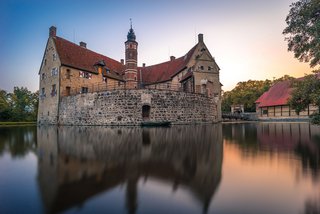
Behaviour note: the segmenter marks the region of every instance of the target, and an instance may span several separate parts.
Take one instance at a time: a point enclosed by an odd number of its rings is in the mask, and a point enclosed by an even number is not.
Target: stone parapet
[[[165,91],[144,89],[131,90],[118,90],[80,94],[73,96],[62,97],[60,102],[59,111],[59,125],[139,125],[144,121],[158,122],[165,121],[169,121],[173,124],[213,123],[218,122],[217,109],[217,105],[213,98],[202,95],[175,91]]]

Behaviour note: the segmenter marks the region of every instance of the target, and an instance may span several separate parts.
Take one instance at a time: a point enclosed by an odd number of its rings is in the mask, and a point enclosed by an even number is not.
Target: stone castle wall
[[[173,91],[165,91],[145,89],[141,90],[119,90],[81,94],[73,96],[62,97],[60,102],[59,117],[59,124],[64,125],[139,125],[143,120],[143,116],[142,109],[149,105],[150,108],[148,121],[169,121],[173,124],[211,123],[218,122],[217,111],[217,106],[213,98],[210,98],[200,94],[195,94]]]

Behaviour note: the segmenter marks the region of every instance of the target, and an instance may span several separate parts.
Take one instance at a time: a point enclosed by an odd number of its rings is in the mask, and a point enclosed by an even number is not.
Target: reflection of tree
[[[244,123],[242,124],[223,124],[223,138],[229,143],[234,143],[238,145],[243,153],[248,157],[248,151],[250,151],[250,155],[256,155],[261,152],[273,154],[273,152],[280,153],[293,153],[300,157],[303,169],[307,170],[311,169],[315,179],[318,177],[320,168],[320,127],[314,126],[307,123]]]
[[[3,154],[4,152],[8,152],[10,153],[12,157],[22,157],[26,155],[27,153],[31,151],[35,151],[36,143],[36,127],[29,126],[27,127],[1,127],[0,130],[0,154]]]
[[[320,197],[317,197],[313,198],[309,198],[307,201],[306,199],[305,205],[304,214],[320,214]]]
[[[300,143],[297,144],[295,148],[295,152],[301,159],[302,167],[305,169],[311,169],[314,178],[316,178],[319,176],[320,162],[320,146],[314,145],[317,148],[313,149],[309,146],[311,145],[305,144],[304,144],[300,142]]]
[[[239,146],[247,151],[248,150],[253,151],[257,150],[258,146],[257,133],[257,128],[255,123],[236,123],[232,124],[223,124],[223,138],[229,142],[238,144]]]

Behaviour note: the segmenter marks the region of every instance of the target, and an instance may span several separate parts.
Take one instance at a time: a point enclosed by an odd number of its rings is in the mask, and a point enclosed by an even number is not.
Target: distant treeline
[[[39,91],[33,93],[25,87],[14,87],[13,93],[8,93],[7,91],[0,89],[0,121],[37,121],[38,102]]]
[[[288,75],[286,75],[282,77],[274,80],[247,80],[249,81],[241,82],[237,83],[236,87],[230,91],[227,91],[223,93],[222,100],[222,111],[225,112],[230,112],[231,110],[231,105],[238,105],[243,104],[244,106],[244,111],[247,112],[255,112],[256,110],[255,101],[266,91],[275,83],[281,81],[293,79],[294,78]]]

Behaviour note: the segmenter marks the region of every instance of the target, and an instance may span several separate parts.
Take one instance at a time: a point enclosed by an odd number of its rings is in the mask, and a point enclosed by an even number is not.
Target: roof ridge
[[[65,41],[63,42],[67,42],[71,44],[72,45],[73,45],[78,48],[82,48],[85,51],[91,52],[95,54],[99,55],[103,57],[105,57],[118,63],[122,65],[121,62],[118,61],[114,59],[104,55],[100,53],[99,53],[87,48],[84,48],[79,45],[64,38],[57,36],[52,38],[56,39],[60,39]]]
[[[175,60],[170,60],[166,61],[151,65],[143,67],[137,67],[140,68],[146,68],[150,67],[155,66],[163,65],[167,63],[172,62],[179,60],[180,60],[186,56],[187,56],[193,52],[198,44],[198,43],[194,46],[185,54],[184,55],[174,59]]]

